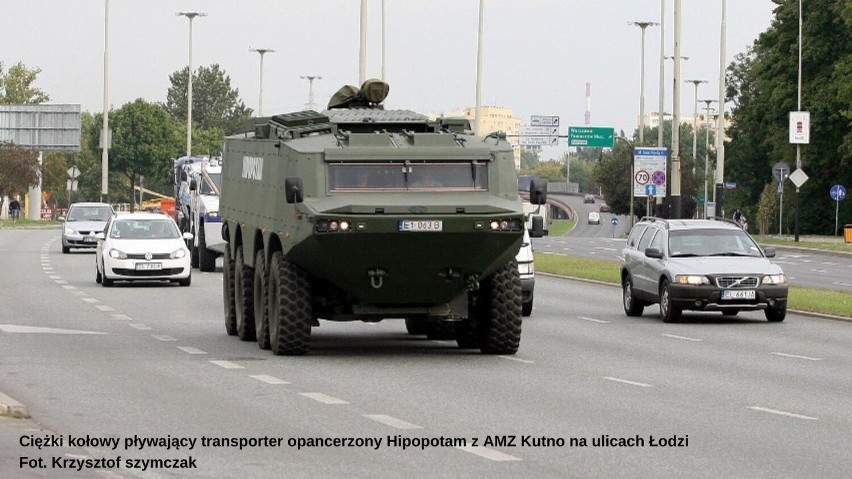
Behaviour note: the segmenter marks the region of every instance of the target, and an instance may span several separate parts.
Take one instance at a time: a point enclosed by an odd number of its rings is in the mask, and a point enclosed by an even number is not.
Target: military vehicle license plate
[[[137,263],[136,266],[136,270],[161,270],[162,268],[162,264],[160,263]]]
[[[442,220],[400,220],[398,224],[399,231],[431,232],[438,232],[442,231]]]
[[[746,299],[755,299],[755,290],[723,290],[721,296],[721,300]]]

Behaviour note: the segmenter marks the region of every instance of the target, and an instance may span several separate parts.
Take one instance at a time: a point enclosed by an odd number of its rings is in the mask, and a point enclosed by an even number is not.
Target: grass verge
[[[606,260],[564,256],[555,254],[535,253],[535,265],[537,271],[547,273],[600,281],[615,284],[620,284],[620,270],[618,262]],[[852,318],[852,296],[848,292],[795,286],[790,286],[788,301],[788,307],[792,309],[846,317]]]
[[[49,221],[39,220],[35,221],[27,219],[19,219],[18,221],[6,220],[0,219],[0,227],[5,228],[19,228],[39,226],[40,227],[56,225],[61,223],[57,221]]]
[[[781,239],[765,236],[753,235],[754,239],[760,244],[779,246],[799,247],[816,249],[830,251],[839,251],[852,253],[852,243],[848,243],[823,241],[801,241],[797,242],[790,240]]]
[[[558,219],[552,221],[550,225],[549,236],[563,236],[568,232],[572,230],[575,225],[575,221],[568,219]]]

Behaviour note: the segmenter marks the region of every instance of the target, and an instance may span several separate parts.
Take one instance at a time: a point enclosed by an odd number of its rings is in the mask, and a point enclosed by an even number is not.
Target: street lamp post
[[[309,82],[309,94],[307,106],[309,110],[314,110],[314,105],[313,84],[314,80],[319,80],[323,77],[314,75],[309,75],[307,76],[300,76],[301,79],[307,79]]]
[[[480,0],[479,5],[478,28],[477,57],[477,66],[475,92],[475,103],[474,125],[473,129],[476,134],[480,134],[479,130],[480,126],[481,102],[482,81],[483,63],[483,47],[484,25],[484,0]]]
[[[673,81],[674,85],[673,92],[672,158],[671,185],[671,218],[680,219],[682,214],[681,205],[681,177],[680,138],[680,119],[681,115],[680,106],[681,96],[680,92],[681,66],[680,56],[681,50],[681,0],[674,0],[674,64]]]
[[[707,213],[708,192],[709,156],[709,145],[710,117],[710,113],[712,109],[709,104],[717,102],[717,100],[704,99],[706,100],[702,100],[705,104],[705,108],[706,113],[705,120],[705,141],[704,174],[703,180],[704,186],[704,216],[706,219]]]
[[[665,0],[661,0],[660,31],[660,49],[659,72],[659,108],[658,115],[659,117],[657,147],[664,147],[664,106],[665,92],[664,88],[665,68]]]
[[[192,78],[193,74],[192,61],[192,43],[193,21],[195,17],[206,16],[206,13],[198,12],[177,12],[176,16],[186,16],[189,20],[189,49],[188,72],[187,97],[187,137],[186,156],[191,156],[192,146]]]
[[[259,87],[258,117],[263,117],[263,61],[265,53],[274,53],[275,49],[261,48],[252,49],[250,46],[249,51],[259,53],[260,58]]]
[[[640,102],[639,141],[640,145],[644,144],[644,117],[645,113],[644,104],[644,99],[645,65],[645,31],[648,26],[659,25],[659,23],[647,21],[639,21],[637,22],[630,22],[629,24],[639,27],[641,30],[641,62],[640,85]]]
[[[630,183],[629,191],[630,189],[629,222],[628,231],[632,228],[634,221],[634,188],[633,186],[634,180],[633,176],[635,167],[635,153],[634,144],[629,140],[620,136],[615,136],[615,139],[623,141],[627,144],[630,149],[631,160],[630,175]]]
[[[108,202],[108,171],[109,155],[108,151],[110,146],[109,141],[108,117],[109,111],[108,88],[108,26],[108,22],[109,0],[105,0],[104,27],[104,74],[102,128],[101,138],[102,144],[102,157],[101,202]]]
[[[698,109],[698,85],[702,83],[709,83],[705,80],[683,80],[687,83],[693,83],[695,88],[694,103],[693,128],[693,167],[692,172],[694,176],[695,173],[695,164],[697,161],[697,125],[698,117],[697,119]]]
[[[726,49],[726,10],[727,0],[721,0],[721,7],[720,62],[719,68],[718,115],[716,129],[716,161],[714,199],[717,210],[717,216],[724,216],[723,206],[724,170],[725,149],[724,142],[724,129],[725,95],[726,83],[725,79]]]

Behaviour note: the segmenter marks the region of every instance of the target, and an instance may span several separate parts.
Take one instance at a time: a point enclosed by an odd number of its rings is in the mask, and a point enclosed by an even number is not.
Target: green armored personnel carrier
[[[515,257],[523,240],[524,218],[511,147],[502,132],[482,137],[471,136],[466,120],[432,120],[411,111],[385,110],[380,105],[389,91],[386,83],[370,79],[360,89],[347,85],[332,98],[327,112],[304,111],[265,118],[250,132],[225,139],[220,205],[225,250],[223,286],[226,331],[280,354],[299,355],[309,351],[312,326],[319,326],[319,320],[374,322],[389,318],[405,318],[409,333],[451,334],[462,348],[479,348],[483,353],[512,354],[518,350],[521,334],[521,286]],[[544,204],[546,193],[541,181],[534,181],[529,194],[533,203]]]

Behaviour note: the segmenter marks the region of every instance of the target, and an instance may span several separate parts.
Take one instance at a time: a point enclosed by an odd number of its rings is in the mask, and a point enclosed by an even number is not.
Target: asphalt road
[[[37,424],[29,429],[0,420],[0,476],[5,477],[327,477],[752,477],[845,477],[852,468],[852,375],[852,330],[849,323],[790,315],[783,324],[767,323],[760,312],[742,313],[732,321],[717,314],[686,314],[683,324],[663,324],[652,307],[639,319],[624,316],[618,288],[542,276],[538,277],[535,311],[525,322],[520,352],[513,356],[487,356],[457,349],[453,343],[430,341],[407,335],[400,320],[375,324],[323,322],[313,333],[313,351],[306,357],[278,357],[224,333],[221,308],[221,273],[195,273],[192,287],[134,285],[103,288],[95,284],[92,253],[60,254],[57,230],[0,231],[0,352],[0,390],[27,405]],[[51,458],[195,459],[197,469],[83,471],[19,468],[20,456]],[[195,445],[192,450],[123,446],[133,436],[167,438],[283,438],[281,444],[240,448]],[[39,449],[21,445],[21,436],[44,434],[37,426],[64,436],[120,439],[118,449],[82,445]],[[295,447],[311,438],[350,438],[362,442],[382,440],[378,446]],[[635,447],[595,446],[602,437],[634,439]],[[446,444],[403,448],[402,441],[420,438]],[[662,437],[681,447],[658,447]]]

